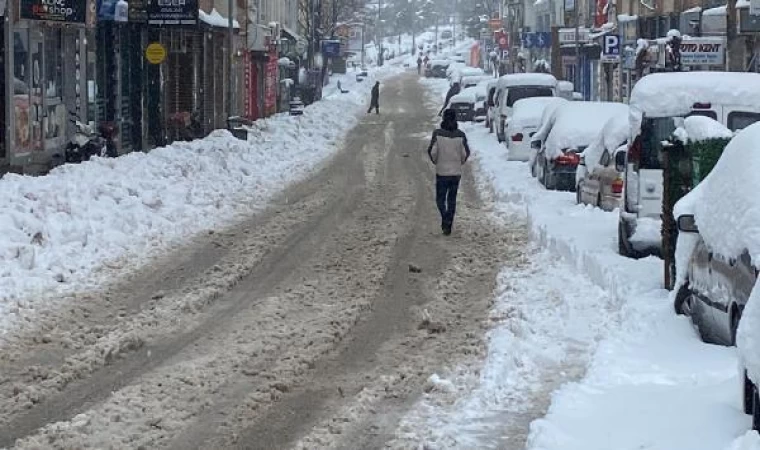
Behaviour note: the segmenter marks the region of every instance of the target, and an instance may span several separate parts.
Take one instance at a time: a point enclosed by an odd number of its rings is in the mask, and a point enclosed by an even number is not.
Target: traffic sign
[[[149,63],[156,65],[162,63],[166,58],[167,54],[167,50],[162,44],[157,42],[153,42],[147,46],[145,52],[145,56]]]
[[[551,34],[547,32],[524,32],[521,34],[522,46],[527,49],[536,48],[551,48]]]
[[[609,62],[616,63],[620,61],[620,37],[616,35],[610,34],[605,36],[604,37],[601,58],[602,62]]]

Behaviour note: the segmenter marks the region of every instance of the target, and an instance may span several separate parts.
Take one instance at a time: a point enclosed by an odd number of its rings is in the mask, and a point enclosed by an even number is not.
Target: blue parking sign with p
[[[620,59],[620,36],[610,34],[605,36],[604,36],[602,52],[602,60],[610,62],[618,62]]]

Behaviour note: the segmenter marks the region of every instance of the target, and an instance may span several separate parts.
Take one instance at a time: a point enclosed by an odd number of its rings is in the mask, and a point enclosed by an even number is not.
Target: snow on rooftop
[[[225,28],[229,28],[229,19],[223,16],[214,8],[210,13],[206,13],[202,10],[199,10],[199,19],[203,22],[209,25],[217,27]],[[238,20],[233,20],[233,28],[238,29],[240,28]]]
[[[609,119],[618,116],[628,117],[628,106],[622,103],[606,102],[570,102],[561,106],[554,112],[553,119],[545,141],[546,155],[549,158],[557,157],[565,149],[590,145]]]
[[[638,16],[636,15],[621,14],[617,16],[618,22],[627,22],[636,21],[638,20]]]
[[[705,16],[713,16],[726,15],[727,8],[726,5],[721,6],[707,9],[703,11],[702,15]]]
[[[695,7],[685,10],[684,13],[690,13],[701,12],[702,10],[702,8],[698,6],[696,7]]]
[[[637,134],[643,116],[654,117],[668,117],[685,116],[691,111],[695,103],[708,103],[716,105],[729,105],[756,109],[760,103],[760,73],[702,72],[696,71],[679,73],[658,73],[645,76],[634,86],[630,100],[632,130]]]

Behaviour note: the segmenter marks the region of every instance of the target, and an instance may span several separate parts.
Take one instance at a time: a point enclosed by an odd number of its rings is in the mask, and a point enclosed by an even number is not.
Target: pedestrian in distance
[[[371,96],[370,105],[367,114],[371,113],[372,109],[375,109],[377,115],[379,112],[379,91],[380,83],[378,80],[373,87],[371,91]]]
[[[461,90],[459,82],[454,82],[446,94],[444,105],[439,112],[438,115],[441,116],[448,106],[451,98],[460,93]]]
[[[465,133],[458,129],[455,111],[448,109],[443,112],[443,119],[439,128],[434,131],[427,151],[431,161],[435,165],[436,175],[436,203],[441,216],[441,227],[443,234],[447,236],[451,234],[455,215],[458,190],[464,165],[471,154]]]
[[[418,75],[421,75],[423,61],[421,56],[422,55],[418,56],[417,63]]]

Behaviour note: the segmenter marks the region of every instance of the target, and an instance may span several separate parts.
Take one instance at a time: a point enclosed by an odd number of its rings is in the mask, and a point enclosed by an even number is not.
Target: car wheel
[[[576,203],[580,205],[581,204],[583,203],[581,197],[582,183],[578,183],[578,184],[576,187]]]
[[[688,283],[686,283],[680,287],[678,292],[675,298],[674,305],[674,310],[677,315],[683,315],[690,316],[692,307],[692,295],[691,291],[688,286]]]
[[[753,414],[753,396],[754,388],[753,384],[749,378],[745,368],[743,379],[743,408],[745,414]]]
[[[620,255],[627,257],[632,257],[629,250],[627,243],[627,237],[625,232],[623,223],[619,220],[618,227],[618,251]]]
[[[536,178],[537,175],[536,160],[535,160],[531,163],[530,168],[531,176],[535,178]]]
[[[601,193],[599,193],[596,200],[596,206],[601,209],[602,209],[602,198]]]
[[[494,130],[493,121],[489,121],[489,133],[493,134],[494,132]]]
[[[547,190],[549,190],[553,189],[552,182],[552,175],[550,170],[546,163],[544,162],[542,178],[543,179],[542,183],[543,183]]]

